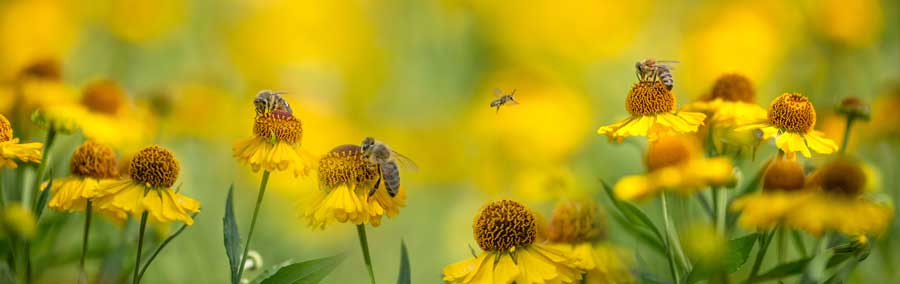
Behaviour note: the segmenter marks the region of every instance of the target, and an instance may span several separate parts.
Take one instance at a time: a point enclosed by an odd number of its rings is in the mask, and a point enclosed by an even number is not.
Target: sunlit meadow
[[[0,0],[0,263],[0,283],[891,283],[900,276],[900,226],[895,205],[900,198],[900,4],[896,1],[578,1],[342,1]]]

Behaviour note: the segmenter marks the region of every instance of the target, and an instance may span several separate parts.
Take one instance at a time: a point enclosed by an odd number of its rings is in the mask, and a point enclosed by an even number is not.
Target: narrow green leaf
[[[267,284],[314,284],[318,283],[334,270],[345,258],[344,254],[329,257],[311,260],[297,263],[287,262],[265,272],[256,279],[259,280],[254,283]]]
[[[144,260],[144,265],[139,269],[141,269],[138,276],[138,281],[142,278],[144,274],[151,264],[162,250],[173,240],[185,230],[188,226],[187,224],[183,224],[180,228],[171,235],[164,240],[149,257],[145,262]],[[193,220],[199,213],[200,212],[190,215]]]
[[[721,263],[716,263],[722,265],[719,267],[709,267],[705,265],[698,264],[689,274],[687,282],[689,284],[714,277],[716,273],[723,273],[721,272],[733,273],[739,270],[745,264],[758,237],[758,233],[754,233],[736,239],[730,240],[728,244],[728,250],[724,256]]]
[[[226,201],[225,210],[225,214],[223,218],[224,244],[230,267],[231,279],[231,284],[239,284],[240,279],[237,279],[237,274],[239,269],[241,252],[240,236],[234,215],[233,204],[233,193],[234,185],[232,184],[229,189]]]
[[[40,220],[42,213],[48,202],[53,183],[53,174],[50,170],[50,175],[48,183],[46,188],[41,193],[37,201],[37,203],[34,209],[35,220]]]
[[[796,275],[803,273],[812,258],[805,258],[803,259],[783,264],[771,269],[765,273],[762,274],[753,279],[749,279],[747,283],[755,283],[764,282],[775,279],[779,279]],[[853,254],[834,254],[828,261],[826,268],[831,268],[841,263],[850,258]]]
[[[411,273],[407,248],[405,244],[405,241],[401,240],[401,253],[400,270],[397,283],[400,284],[411,284]]]
[[[630,202],[619,200],[615,195],[612,189],[608,184],[601,180],[602,186],[616,209],[630,221],[624,225],[628,226],[630,224],[639,225],[650,231],[655,237],[660,244],[662,244],[664,239],[663,236],[648,216],[639,208]]]
[[[636,226],[632,226],[628,225],[628,220],[624,217],[619,214],[611,214],[619,223],[623,224],[622,228],[623,228],[636,238],[644,243],[650,247],[654,251],[664,256],[666,255],[666,249],[664,244],[652,233],[648,230]]]

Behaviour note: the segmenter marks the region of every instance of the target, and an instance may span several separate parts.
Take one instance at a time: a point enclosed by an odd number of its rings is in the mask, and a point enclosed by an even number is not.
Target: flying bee
[[[495,113],[498,113],[501,106],[508,104],[512,105],[516,105],[519,103],[514,99],[514,95],[517,89],[514,89],[511,93],[507,94],[503,94],[503,92],[498,88],[494,89],[494,93],[497,98],[490,103],[490,107],[496,108]]]
[[[280,110],[285,111],[292,114],[292,110],[290,106],[287,102],[280,94],[286,94],[286,92],[279,92],[268,90],[263,90],[258,93],[254,99],[253,103],[254,103],[256,112],[259,116],[276,110]]]
[[[665,85],[668,90],[671,90],[674,86],[674,80],[671,72],[674,68],[672,65],[680,62],[677,61],[657,61],[653,59],[644,59],[646,60],[639,61],[635,63],[636,73],[637,76],[640,81],[652,81],[660,80]]]
[[[417,168],[416,164],[410,159],[405,156],[394,151],[382,142],[378,141],[371,137],[366,137],[362,142],[361,147],[364,157],[377,164],[380,171],[379,177],[372,189],[371,188],[367,196],[372,196],[378,189],[383,180],[388,193],[392,197],[396,196],[399,190],[400,184],[400,176],[398,163],[408,167],[414,170]]]

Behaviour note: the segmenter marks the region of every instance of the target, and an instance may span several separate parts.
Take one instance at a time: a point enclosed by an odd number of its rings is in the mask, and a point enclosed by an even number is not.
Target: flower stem
[[[36,176],[33,187],[29,189],[25,187],[21,188],[24,192],[22,201],[23,205],[30,209],[33,208],[33,203],[32,198],[40,189],[48,162],[50,151],[56,137],[56,131],[52,126],[48,129],[41,160],[37,169]]]
[[[250,242],[252,238],[256,223],[259,211],[261,207],[262,202],[269,178],[270,172],[266,170],[263,172],[262,179],[259,189],[257,198],[253,214],[251,218],[251,222],[244,248],[239,266],[236,280],[240,281],[245,267],[245,263],[249,252]]]
[[[141,216],[140,226],[139,231],[139,238],[138,243],[136,260],[134,268],[133,284],[138,284],[140,280],[139,275],[142,248],[143,246],[143,242],[146,229],[146,225],[149,211],[144,211]]]
[[[365,225],[363,224],[357,224],[357,230],[358,236],[363,254],[365,264],[368,272],[369,278],[371,284],[375,284],[375,278],[368,246]]]
[[[833,254],[833,251],[829,250],[829,244],[831,237],[831,232],[827,232],[818,240],[815,254],[812,259],[808,264],[802,277],[800,283],[821,283],[823,277],[827,266],[827,263]]]
[[[681,284],[681,279],[679,271],[678,266],[675,259],[674,252],[673,238],[671,238],[670,229],[670,222],[668,214],[668,209],[665,192],[663,192],[660,197],[661,203],[661,208],[663,216],[665,235],[665,242],[667,249],[666,253],[673,279],[675,284]]]
[[[92,201],[87,199],[85,211],[86,215],[83,235],[82,252],[79,265],[80,271],[79,279],[79,283],[87,283],[87,274],[85,268],[85,261],[87,253],[88,247],[88,243],[90,227],[91,223],[92,211]]]
[[[715,207],[716,211],[716,230],[718,234],[724,236],[726,231],[727,211],[727,191],[723,188],[713,188],[714,195],[717,199],[713,202],[717,203]]]
[[[771,231],[763,231],[761,236],[759,237],[760,243],[760,248],[758,249],[754,264],[748,277],[747,282],[752,281],[757,275],[760,269],[766,253],[774,235],[778,227],[777,227]]]
[[[852,115],[848,115],[846,121],[845,129],[841,146],[838,152],[842,154],[846,152],[847,147],[849,143],[850,135],[852,127],[853,122],[855,117]]]

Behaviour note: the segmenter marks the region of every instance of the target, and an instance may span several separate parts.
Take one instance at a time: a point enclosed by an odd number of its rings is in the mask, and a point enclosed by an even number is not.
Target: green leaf
[[[237,284],[241,281],[237,277],[240,263],[241,249],[239,232],[234,215],[233,204],[233,193],[234,185],[232,184],[229,189],[226,201],[225,210],[225,214],[223,218],[224,244],[230,267],[231,277],[231,284]]]
[[[289,261],[281,264],[266,271],[254,280],[254,283],[267,284],[314,284],[318,283],[334,270],[345,258],[344,254],[296,263]]]
[[[649,230],[634,226],[628,225],[628,220],[624,217],[619,214],[610,214],[621,224],[623,224],[622,228],[623,228],[638,239],[650,247],[654,251],[664,256],[666,255],[666,249],[664,244],[652,233]]]
[[[749,279],[747,283],[755,283],[764,282],[775,279],[779,279],[796,275],[803,273],[812,258],[806,258],[791,262],[780,265],[760,275],[753,279]],[[826,268],[831,268],[841,263],[850,258],[853,254],[834,254],[828,261]]]
[[[733,273],[739,270],[745,264],[756,241],[759,235],[758,233],[754,233],[736,239],[730,240],[728,244],[728,250],[722,260],[721,267],[710,267],[698,264],[689,274],[687,282],[689,284],[714,277],[716,273]]]
[[[643,239],[650,242],[652,245],[664,248],[664,240],[663,236],[648,216],[639,208],[635,205],[629,202],[617,199],[612,189],[608,184],[601,180],[602,187],[619,213],[623,215],[627,222],[623,222],[624,227],[625,227]],[[639,228],[627,228],[633,225],[639,226]],[[645,230],[649,232],[649,236],[647,236],[648,233],[638,231],[641,230]]]
[[[34,209],[35,220],[40,220],[42,213],[48,202],[53,183],[53,174],[51,170],[48,183],[46,189],[42,190],[37,202],[37,203]]]
[[[400,270],[397,283],[400,284],[411,284],[411,273],[407,248],[405,244],[405,241],[401,240],[401,253]]]

